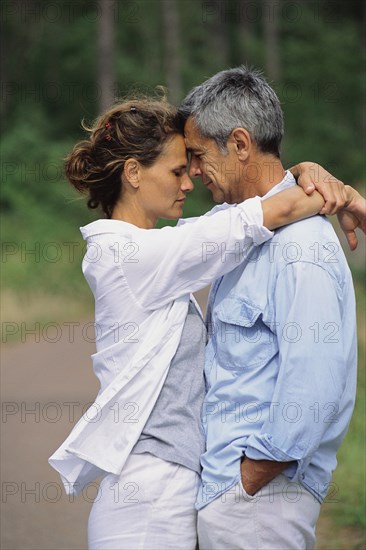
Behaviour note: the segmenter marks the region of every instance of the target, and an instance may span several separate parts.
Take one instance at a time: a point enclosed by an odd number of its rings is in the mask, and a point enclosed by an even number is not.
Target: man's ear
[[[252,140],[250,135],[248,131],[242,127],[238,127],[233,130],[230,135],[230,139],[235,148],[236,153],[240,161],[246,161],[248,158],[251,150],[252,144]]]
[[[124,165],[123,174],[124,178],[128,181],[133,188],[138,189],[140,182],[140,165],[138,161],[132,158],[131,158],[126,161]]]

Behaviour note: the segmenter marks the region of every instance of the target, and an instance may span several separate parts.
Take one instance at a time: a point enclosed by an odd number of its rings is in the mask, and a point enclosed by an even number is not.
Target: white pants
[[[315,542],[315,528],[320,510],[320,503],[300,484],[289,482],[288,478],[281,474],[252,497],[246,493],[241,483],[239,483],[198,512],[198,534],[200,550],[282,550],[313,549]]]
[[[89,517],[88,530],[89,550],[179,550],[195,550],[197,539],[197,513],[194,507],[199,484],[199,475],[187,468],[158,458],[148,453],[130,455],[120,477],[110,474],[103,478]]]

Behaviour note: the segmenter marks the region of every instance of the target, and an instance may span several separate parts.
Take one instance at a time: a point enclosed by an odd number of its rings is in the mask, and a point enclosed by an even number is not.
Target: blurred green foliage
[[[46,216],[54,211],[78,222],[82,209],[67,199],[72,194],[58,186],[62,180],[61,158],[81,135],[80,118],[93,119],[98,113],[99,91],[96,72],[98,4],[94,0],[83,0],[72,3],[68,0],[54,2],[2,0],[2,40],[4,49],[13,55],[4,55],[1,117],[3,130],[2,151],[2,207],[5,216],[17,215],[24,207],[31,217],[41,202],[43,215],[40,224],[47,225]],[[361,29],[362,9],[357,2],[348,4],[348,8],[341,2],[300,2],[283,2],[279,14],[279,40],[280,78],[274,84],[283,104],[286,124],[286,135],[283,147],[284,164],[289,164],[308,159],[321,163],[341,179],[357,186],[364,176],[364,137],[365,123],[362,101],[365,91],[365,82],[363,70],[364,52],[361,46]],[[180,0],[178,4],[181,53],[182,94],[211,74],[225,67],[245,62],[261,67],[265,65],[264,21],[270,2],[253,1],[249,3],[231,0],[198,3],[192,0]],[[142,0],[134,2],[116,2],[114,18],[116,94],[121,96],[133,86],[145,89],[166,83],[162,34],[162,7],[158,0]],[[217,34],[220,27],[225,51],[213,51],[215,29]],[[243,19],[250,16],[249,26],[243,27]],[[32,218],[31,228],[36,230],[36,219]]]
[[[3,56],[3,73],[1,117],[3,132],[1,148],[2,153],[1,204],[7,238],[48,238],[51,228],[59,227],[60,233],[77,227],[95,215],[85,213],[84,204],[65,183],[62,173],[62,158],[76,140],[82,137],[81,118],[92,119],[98,114],[99,89],[96,70],[98,5],[96,0],[59,0],[51,2],[36,0],[2,0],[1,5],[3,50],[12,54]],[[362,6],[357,2],[286,2],[278,3],[278,53],[281,75],[274,84],[285,111],[286,135],[283,146],[284,165],[311,159],[324,165],[339,178],[357,186],[364,180],[364,155],[365,113],[362,101],[365,91],[365,81],[362,69],[365,54],[361,44]],[[217,2],[198,2],[191,0],[178,0],[182,96],[194,85],[218,70],[244,62],[260,67],[266,65],[265,22],[271,2],[260,1],[224,0]],[[158,0],[139,0],[132,2],[115,1],[114,13],[116,96],[122,95],[132,87],[147,89],[166,82],[162,16],[162,3]],[[208,195],[197,189],[187,206],[186,215],[198,214],[210,204]],[[219,34],[223,48],[214,51]]]

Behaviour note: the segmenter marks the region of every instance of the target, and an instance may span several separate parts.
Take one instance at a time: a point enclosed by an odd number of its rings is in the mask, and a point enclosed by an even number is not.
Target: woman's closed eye
[[[182,168],[174,170],[173,171],[174,175],[178,177],[182,177],[187,171],[186,167],[182,167]]]

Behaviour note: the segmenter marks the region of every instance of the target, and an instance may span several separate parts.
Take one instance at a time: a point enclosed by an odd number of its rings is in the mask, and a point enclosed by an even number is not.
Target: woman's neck
[[[151,229],[155,227],[157,220],[154,216],[150,216],[145,212],[140,209],[133,201],[129,203],[125,202],[118,202],[114,207],[111,219],[113,219],[127,222],[137,226],[137,227],[147,229]]]

